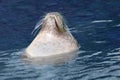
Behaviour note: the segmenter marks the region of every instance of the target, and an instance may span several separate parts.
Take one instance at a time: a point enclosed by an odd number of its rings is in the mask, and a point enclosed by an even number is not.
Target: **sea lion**
[[[67,25],[65,23],[63,18],[61,14],[57,12],[49,12],[51,13],[47,13],[45,17],[42,20],[39,26],[41,25],[41,28],[39,32],[35,38],[30,45],[26,48],[25,53],[26,53],[25,55],[29,58],[43,58],[52,56],[56,56],[58,55],[70,53],[75,51],[79,49],[80,47],[77,41],[72,35],[68,29]]]

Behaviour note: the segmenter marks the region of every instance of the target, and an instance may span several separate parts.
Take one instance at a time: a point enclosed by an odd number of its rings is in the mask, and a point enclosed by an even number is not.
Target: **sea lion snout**
[[[53,18],[61,15],[59,14],[61,13],[55,12],[49,12],[51,13],[47,13],[46,16],[47,17],[53,17]]]
[[[48,30],[53,29],[54,29],[60,32],[65,32],[66,30],[66,26],[64,22],[64,20],[60,13],[56,12],[53,12],[46,14],[45,18],[43,20],[43,27],[46,27],[50,29]],[[47,30],[46,28],[45,30]]]

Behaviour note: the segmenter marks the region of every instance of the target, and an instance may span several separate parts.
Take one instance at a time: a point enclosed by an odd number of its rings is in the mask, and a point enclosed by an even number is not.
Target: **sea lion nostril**
[[[54,17],[56,27],[59,29],[58,23],[57,23],[55,18]]]

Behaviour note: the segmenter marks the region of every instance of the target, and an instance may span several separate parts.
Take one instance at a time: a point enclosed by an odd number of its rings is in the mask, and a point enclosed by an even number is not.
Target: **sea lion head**
[[[56,12],[49,12],[51,13],[47,13],[44,18],[37,23],[34,30],[32,31],[34,31],[39,28],[40,28],[41,25],[41,29],[40,32],[44,31],[48,33],[59,34],[66,32],[68,28],[67,29],[67,25],[66,25],[62,15],[60,13]]]

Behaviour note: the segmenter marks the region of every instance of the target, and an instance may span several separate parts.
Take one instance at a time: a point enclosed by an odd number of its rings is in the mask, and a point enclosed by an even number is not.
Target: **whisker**
[[[35,27],[31,33],[33,35],[35,35],[37,32],[38,31],[41,29],[41,26],[43,22],[43,19],[42,19],[40,20],[39,20],[35,26]]]

